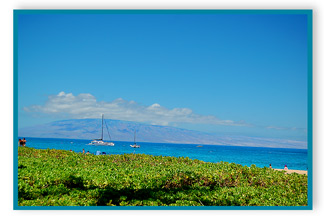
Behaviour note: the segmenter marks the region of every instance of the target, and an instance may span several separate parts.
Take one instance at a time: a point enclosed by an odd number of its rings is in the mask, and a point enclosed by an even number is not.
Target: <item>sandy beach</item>
[[[286,172],[289,174],[294,173],[303,174],[307,175],[309,173],[305,170],[286,170],[288,171],[284,171]],[[273,170],[283,171],[285,170],[283,169],[275,169]]]

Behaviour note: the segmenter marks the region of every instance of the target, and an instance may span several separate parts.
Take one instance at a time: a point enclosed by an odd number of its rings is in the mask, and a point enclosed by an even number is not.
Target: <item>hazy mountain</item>
[[[150,125],[134,122],[106,119],[105,122],[107,123],[112,141],[134,141],[134,131],[136,128],[136,141],[141,142],[170,143],[197,144],[229,145],[236,146],[274,147],[277,148],[307,148],[307,142],[281,139],[266,138],[242,136],[225,136],[183,129],[173,127]],[[101,137],[101,119],[75,119],[71,120],[56,121],[51,123],[18,129],[18,135],[22,137],[61,138],[86,139],[93,139]],[[108,132],[104,124],[104,139],[109,140]]]

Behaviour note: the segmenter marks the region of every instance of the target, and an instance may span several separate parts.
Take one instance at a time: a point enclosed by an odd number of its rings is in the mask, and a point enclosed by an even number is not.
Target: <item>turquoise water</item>
[[[108,154],[141,153],[152,155],[157,155],[181,157],[187,157],[200,160],[207,162],[217,162],[224,161],[237,163],[243,165],[250,166],[254,164],[258,167],[268,167],[271,163],[273,168],[283,169],[286,164],[289,169],[307,170],[307,150],[303,149],[287,149],[271,148],[249,147],[226,146],[206,145],[200,145],[204,147],[199,147],[195,144],[180,144],[158,143],[137,143],[142,147],[137,149],[129,147],[132,142],[115,141],[115,146],[92,146],[86,145],[92,140],[66,139],[42,138],[26,138],[28,147],[32,147],[38,149],[52,149],[71,150],[75,152],[82,152],[82,149],[91,153],[94,154],[98,151],[105,152]]]

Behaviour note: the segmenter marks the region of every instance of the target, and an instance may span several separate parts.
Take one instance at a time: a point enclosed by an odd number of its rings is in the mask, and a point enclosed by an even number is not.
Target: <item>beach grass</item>
[[[228,162],[212,163],[189,159],[184,157],[154,156],[143,154],[104,155],[88,155],[62,150],[47,149],[43,150],[25,147],[18,147],[18,206],[25,206],[307,206],[307,175],[293,173],[289,174],[269,168],[259,168],[254,165],[250,167]]]

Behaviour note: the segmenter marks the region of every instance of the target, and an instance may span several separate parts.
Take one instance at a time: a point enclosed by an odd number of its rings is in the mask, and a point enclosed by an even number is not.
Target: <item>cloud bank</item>
[[[91,94],[80,94],[75,96],[71,93],[60,92],[59,94],[50,96],[48,98],[44,105],[36,105],[28,107],[24,107],[24,111],[29,112],[37,112],[55,115],[64,115],[69,117],[78,119],[89,118],[98,118],[104,113],[105,118],[128,121],[132,121],[149,123],[155,125],[174,125],[178,123],[209,124],[214,125],[241,126],[251,126],[243,121],[222,120],[212,115],[203,115],[195,114],[190,108],[178,108],[168,109],[156,103],[149,106],[145,106],[133,101],[129,101],[119,98],[111,102],[99,101]]]

